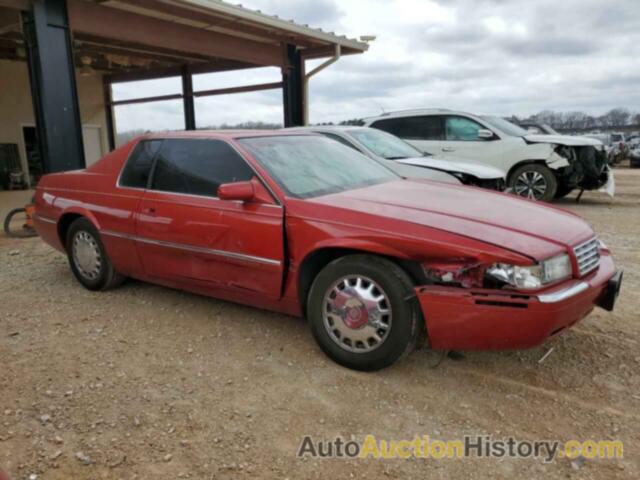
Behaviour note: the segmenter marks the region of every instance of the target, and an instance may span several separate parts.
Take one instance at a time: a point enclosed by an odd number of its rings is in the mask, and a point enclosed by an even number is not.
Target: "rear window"
[[[158,152],[163,140],[143,140],[137,144],[130,156],[120,176],[119,185],[123,187],[136,188],[147,188],[150,176],[150,173],[154,158]]]
[[[379,120],[372,123],[371,127],[385,131],[404,139],[415,140],[441,140],[443,131],[441,117],[434,114],[433,116],[425,116],[405,117]]]

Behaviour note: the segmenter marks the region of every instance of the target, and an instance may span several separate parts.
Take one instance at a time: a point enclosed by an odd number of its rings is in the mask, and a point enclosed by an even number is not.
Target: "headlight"
[[[570,258],[566,253],[532,266],[525,267],[499,263],[491,266],[485,273],[509,285],[522,289],[537,289],[549,283],[555,282],[571,276],[572,272]]]
[[[561,280],[571,276],[572,274],[572,268],[570,259],[567,254],[564,254],[547,260],[542,263],[542,271],[543,275],[541,283],[546,284]]]

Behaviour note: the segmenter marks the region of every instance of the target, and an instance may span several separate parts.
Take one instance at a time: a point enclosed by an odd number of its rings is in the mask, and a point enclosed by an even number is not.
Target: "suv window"
[[[147,188],[153,161],[162,143],[162,140],[143,140],[138,143],[131,154],[120,176],[119,185],[123,187],[138,188]]]
[[[451,141],[478,141],[478,131],[483,128],[480,124],[466,117],[459,117],[447,117],[445,123],[446,140]]]
[[[254,172],[240,155],[226,142],[218,140],[186,139],[166,139],[163,144],[157,156],[157,160],[153,175],[152,189],[163,191],[216,197],[218,188],[222,184],[250,180],[254,176]]]
[[[380,120],[372,123],[371,127],[379,129],[395,135],[403,139],[424,140],[442,140],[442,128],[440,115],[432,115],[426,116],[404,117]]]

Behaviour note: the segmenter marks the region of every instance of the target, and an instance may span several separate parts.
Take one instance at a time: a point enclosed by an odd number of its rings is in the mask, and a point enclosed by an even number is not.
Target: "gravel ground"
[[[572,330],[533,350],[501,353],[468,353],[460,360],[448,359],[434,369],[439,355],[422,349],[390,369],[371,374],[349,371],[332,363],[318,350],[302,320],[132,281],[107,294],[85,291],[72,277],[64,256],[45,246],[39,239],[13,240],[0,235],[0,465],[17,479],[276,478],[577,478],[640,478],[640,349],[639,302],[640,170],[617,169],[619,195],[613,203],[602,193],[586,193],[578,206],[569,198],[559,204],[586,217],[613,251],[617,263],[625,269],[625,285],[615,313],[598,310]],[[575,462],[560,458],[551,463],[521,459],[395,460],[297,459],[296,454],[304,434],[327,440],[337,437],[361,439],[370,433],[391,441],[425,435],[452,441],[468,433],[525,439],[622,439],[625,445],[625,459]],[[0,193],[0,213],[30,198],[28,193]],[[542,363],[538,361],[552,346],[554,350]]]

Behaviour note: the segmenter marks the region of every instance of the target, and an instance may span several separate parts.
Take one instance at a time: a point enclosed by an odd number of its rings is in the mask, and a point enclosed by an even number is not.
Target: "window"
[[[478,131],[483,128],[480,124],[470,119],[463,117],[447,117],[445,130],[446,132],[446,140],[451,141],[476,141],[479,139],[478,135]]]
[[[351,143],[347,140],[338,135],[332,133],[322,132],[317,132],[319,133],[326,137],[336,141],[342,144],[359,152],[361,151],[358,149]]]
[[[166,139],[159,152],[153,178],[153,189],[163,191],[215,197],[221,184],[250,180],[254,175],[253,171],[239,154],[227,143],[219,140],[179,139]]]
[[[495,116],[481,116],[482,120],[487,123],[492,127],[509,136],[513,136],[522,137],[528,134],[526,130],[503,118]]]
[[[424,156],[421,152],[409,144],[397,137],[389,134],[385,132],[373,129],[351,130],[351,135],[363,145],[377,156],[390,160],[396,160],[414,157],[420,157]]]
[[[240,139],[240,143],[251,152],[258,161],[289,195],[299,198],[309,198],[353,189],[395,180],[400,178],[390,170],[366,156],[322,136],[284,135],[247,138]]]
[[[426,140],[440,140],[442,136],[441,118],[436,115],[430,116],[402,117],[398,118],[381,120],[374,122],[371,126],[395,135],[403,139]]]
[[[532,134],[542,134],[546,133],[539,127],[534,125],[529,125],[531,126],[527,126],[526,129],[527,133]]]
[[[151,169],[153,161],[162,143],[162,140],[143,140],[137,144],[130,156],[123,170],[120,178],[119,185],[123,187],[138,188],[147,188]]]

